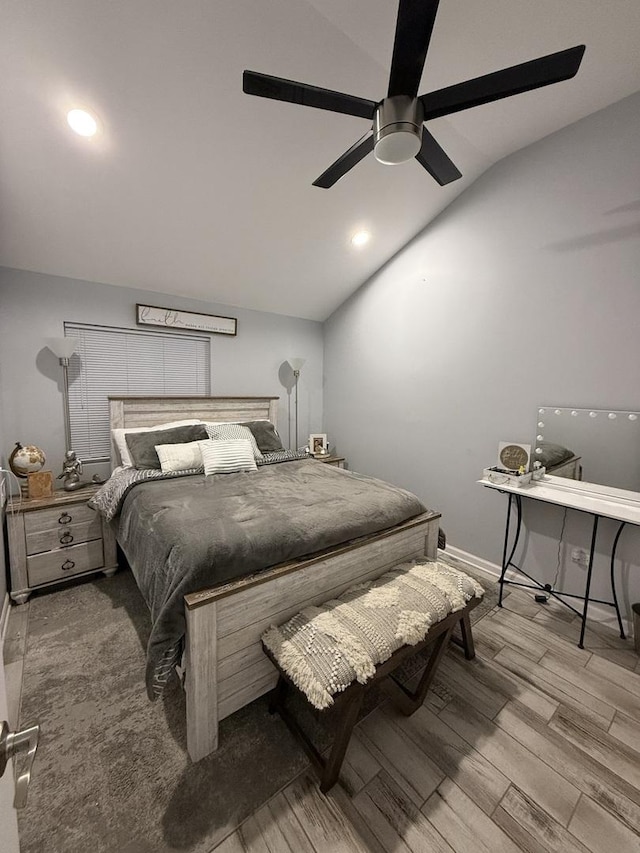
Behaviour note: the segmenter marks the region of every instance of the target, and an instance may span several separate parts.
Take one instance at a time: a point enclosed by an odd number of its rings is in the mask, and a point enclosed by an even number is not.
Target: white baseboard
[[[490,575],[497,579],[500,575],[501,571],[500,565],[491,562],[474,554],[464,551],[463,550],[447,544],[446,550],[442,552],[445,556],[449,554],[454,557],[473,566],[473,567]]]
[[[447,544],[446,550],[442,552],[445,556],[448,554],[497,579],[501,576],[501,566],[471,553]],[[605,625],[618,633],[618,627],[617,618],[613,609],[596,604],[590,603],[587,618]],[[631,621],[622,615],[623,626],[627,637],[632,636],[632,626]],[[525,582],[531,581],[516,570],[509,568],[509,576],[518,578]],[[579,601],[575,606],[579,610]]]

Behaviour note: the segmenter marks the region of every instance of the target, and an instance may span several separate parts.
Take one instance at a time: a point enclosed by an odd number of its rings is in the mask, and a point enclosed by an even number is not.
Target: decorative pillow
[[[160,469],[161,465],[155,445],[176,444],[182,444],[207,439],[207,432],[203,424],[177,427],[172,429],[158,430],[149,430],[145,432],[126,433],[125,438],[133,465],[133,467],[140,469]]]
[[[557,465],[570,458],[574,455],[573,451],[563,446],[551,442],[541,441],[536,446],[542,450],[542,453],[536,454],[535,459],[541,462],[542,465],[546,467]]]
[[[279,435],[274,425],[269,420],[259,420],[257,421],[243,422],[243,425],[249,428],[255,439],[261,453],[266,453],[280,451],[284,449]]]
[[[251,442],[246,439],[237,439],[227,440],[216,439],[199,442],[206,476],[218,473],[231,473],[245,471],[258,470]]]
[[[261,460],[262,456],[255,439],[250,429],[246,426],[236,423],[227,423],[221,424],[205,423],[206,431],[210,439],[227,441],[232,440],[248,440],[251,444],[255,460]]]
[[[128,447],[124,436],[129,433],[136,433],[162,430],[182,426],[202,423],[202,421],[197,419],[189,419],[174,422],[170,422],[150,427],[127,428],[127,429],[118,428],[111,431],[115,446],[120,458],[113,461],[125,467],[133,467],[133,463],[130,456]]]
[[[172,472],[183,471],[196,468],[202,468],[203,464],[202,452],[199,441],[176,444],[155,445],[161,468],[163,472]]]

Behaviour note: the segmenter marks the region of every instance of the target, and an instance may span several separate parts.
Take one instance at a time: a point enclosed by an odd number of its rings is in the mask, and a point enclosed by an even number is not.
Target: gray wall
[[[636,410],[640,404],[640,284],[637,277],[640,266],[640,94],[636,94],[515,154],[496,165],[350,299],[325,324],[325,428],[354,469],[384,477],[417,493],[431,507],[443,511],[443,526],[452,545],[499,564],[506,499],[475,484],[485,466],[495,464],[499,440],[533,442],[537,405],[544,404]],[[527,565],[550,581],[555,573],[562,511],[528,504]],[[588,533],[580,516],[568,515],[564,542],[589,547]],[[639,531],[632,529],[621,539],[621,557],[638,565]],[[560,574],[567,589],[580,589],[585,571],[565,562],[562,552]],[[640,600],[640,571],[630,571],[628,597]],[[599,556],[596,594],[606,593],[604,556]],[[605,523],[601,533],[601,548],[610,547],[613,530]]]
[[[57,475],[61,469],[64,444],[62,397],[62,373],[57,360],[44,344],[45,338],[62,336],[64,320],[135,329],[135,302],[238,317],[237,337],[211,335],[211,394],[218,395],[280,396],[278,425],[285,447],[288,441],[288,404],[291,399],[293,428],[293,400],[286,386],[292,374],[282,366],[288,357],[306,357],[299,384],[299,443],[306,443],[309,432],[318,432],[322,424],[323,391],[322,386],[323,356],[322,324],[316,322],[153,293],[4,268],[0,269],[0,435],[4,438],[0,450],[4,467],[15,442],[34,443],[45,451],[48,467]],[[107,473],[108,466],[86,466],[86,474]]]

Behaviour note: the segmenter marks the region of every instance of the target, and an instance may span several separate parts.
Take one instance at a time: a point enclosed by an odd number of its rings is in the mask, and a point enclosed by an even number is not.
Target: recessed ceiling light
[[[357,232],[353,235],[351,239],[351,243],[355,246],[359,247],[365,245],[369,241],[370,237],[370,233],[366,230],[362,230]]]
[[[85,137],[92,137],[97,131],[97,122],[94,117],[84,110],[78,109],[73,109],[67,113],[67,121],[70,127],[78,134]]]

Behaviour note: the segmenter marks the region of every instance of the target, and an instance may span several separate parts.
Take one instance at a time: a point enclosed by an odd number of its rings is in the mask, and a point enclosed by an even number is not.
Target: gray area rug
[[[171,685],[163,702],[149,703],[144,686],[145,647],[149,630],[148,612],[129,571],[122,571],[110,579],[102,578],[31,598],[20,716],[21,726],[37,721],[41,726],[41,742],[36,758],[27,807],[19,815],[22,853],[164,853],[168,851],[207,853],[243,820],[285,786],[308,765],[306,756],[278,717],[269,715],[265,696],[221,722],[219,752],[194,765],[187,759],[184,720],[184,695],[176,683]],[[495,585],[473,572],[487,590],[484,602],[471,614],[474,622],[496,604]],[[408,679],[420,665],[418,661],[405,672]],[[320,746],[326,734],[318,729]]]

